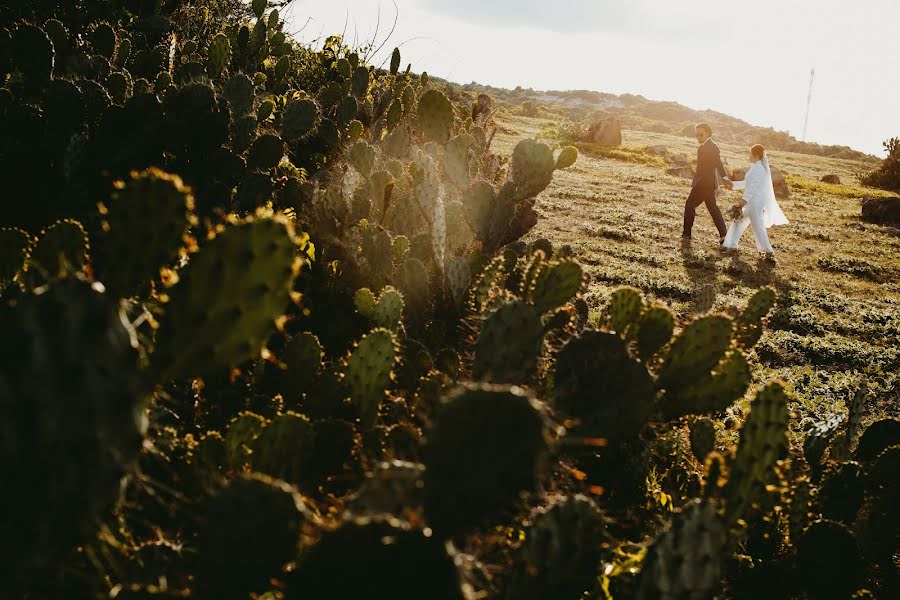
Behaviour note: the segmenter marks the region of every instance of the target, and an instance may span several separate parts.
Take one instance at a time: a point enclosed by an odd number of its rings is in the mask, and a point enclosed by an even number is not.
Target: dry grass
[[[774,268],[759,261],[750,231],[743,237],[739,255],[721,254],[711,219],[702,207],[698,212],[692,247],[682,248],[680,237],[683,205],[691,182],[665,174],[663,165],[632,159],[644,147],[663,143],[672,152],[696,156],[696,142],[684,137],[626,130],[621,154],[583,149],[576,165],[555,175],[553,183],[537,204],[542,217],[531,237],[546,237],[555,244],[571,244],[591,279],[586,297],[594,313],[602,310],[609,292],[621,284],[631,284],[671,306],[682,319],[696,313],[697,290],[710,283],[718,290],[714,310],[735,311],[759,286],[770,285],[779,290],[779,305],[755,357],[757,382],[780,376],[792,386],[799,403],[794,408],[799,414],[819,417],[844,410],[846,395],[864,378],[873,390],[873,402],[866,420],[900,412],[900,350],[900,269],[900,238],[889,236],[883,228],[859,221],[861,195],[879,192],[859,186],[855,174],[865,169],[863,163],[773,151],[770,162],[790,176],[792,195],[781,203],[792,224],[769,230],[779,258]],[[540,136],[544,121],[512,116],[502,118],[504,129],[515,133],[499,135],[495,141],[503,152],[510,152],[519,136]],[[747,166],[746,149],[722,143],[723,155],[733,168]],[[737,192],[722,191],[719,203],[724,210],[738,198]],[[818,180],[830,172],[840,176],[845,185],[826,185]]]

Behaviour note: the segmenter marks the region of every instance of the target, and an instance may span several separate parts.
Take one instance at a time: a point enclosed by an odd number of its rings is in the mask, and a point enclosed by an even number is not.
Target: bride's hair
[[[760,160],[764,157],[765,153],[765,148],[759,144],[755,144],[750,149],[752,156]]]

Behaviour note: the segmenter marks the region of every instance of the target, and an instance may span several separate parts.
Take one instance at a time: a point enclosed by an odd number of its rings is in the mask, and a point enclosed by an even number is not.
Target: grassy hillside
[[[644,147],[663,143],[672,152],[695,156],[696,143],[679,136],[638,131],[624,131],[625,160],[605,157],[609,149],[584,147],[575,167],[559,174],[538,205],[541,218],[531,236],[571,245],[591,278],[587,299],[596,318],[612,290],[623,284],[632,285],[673,307],[682,319],[703,311],[713,295],[711,310],[736,311],[759,286],[774,285],[781,297],[780,306],[756,352],[757,382],[780,376],[793,387],[801,415],[825,416],[846,411],[844,402],[860,380],[867,380],[877,399],[866,420],[898,413],[900,353],[900,268],[900,238],[888,235],[883,228],[859,221],[861,196],[879,191],[860,187],[855,175],[865,167],[862,162],[775,151],[769,156],[773,166],[783,169],[792,185],[791,197],[780,202],[792,224],[769,230],[780,261],[774,268],[759,262],[750,231],[744,234],[738,256],[720,252],[713,223],[703,207],[699,209],[691,248],[682,248],[680,238],[683,205],[690,188],[689,180],[667,175],[662,162],[640,151]],[[549,121],[516,116],[501,117],[497,143],[504,152],[520,137],[545,134],[552,129]],[[732,168],[747,165],[746,146],[720,142],[724,158]],[[738,199],[738,192],[721,191],[719,204],[723,211]],[[836,173],[845,185],[829,185],[818,182],[822,175]],[[649,164],[628,158],[641,155]]]

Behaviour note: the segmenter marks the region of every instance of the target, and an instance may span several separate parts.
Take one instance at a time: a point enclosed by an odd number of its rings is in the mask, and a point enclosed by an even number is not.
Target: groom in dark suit
[[[719,148],[711,138],[712,130],[708,124],[701,123],[695,126],[696,137],[699,143],[696,171],[693,179],[692,188],[685,205],[682,237],[685,242],[690,240],[697,207],[704,203],[712,217],[719,234],[720,245],[724,240],[726,235],[726,227],[724,219],[716,201],[716,196],[720,174],[724,184],[729,190],[733,187],[721,159]]]

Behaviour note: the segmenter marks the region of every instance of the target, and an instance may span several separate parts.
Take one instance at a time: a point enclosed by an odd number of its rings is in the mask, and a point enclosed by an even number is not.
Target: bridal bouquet
[[[742,218],[742,209],[743,207],[739,204],[735,204],[729,209],[727,213],[730,219],[735,220]]]

